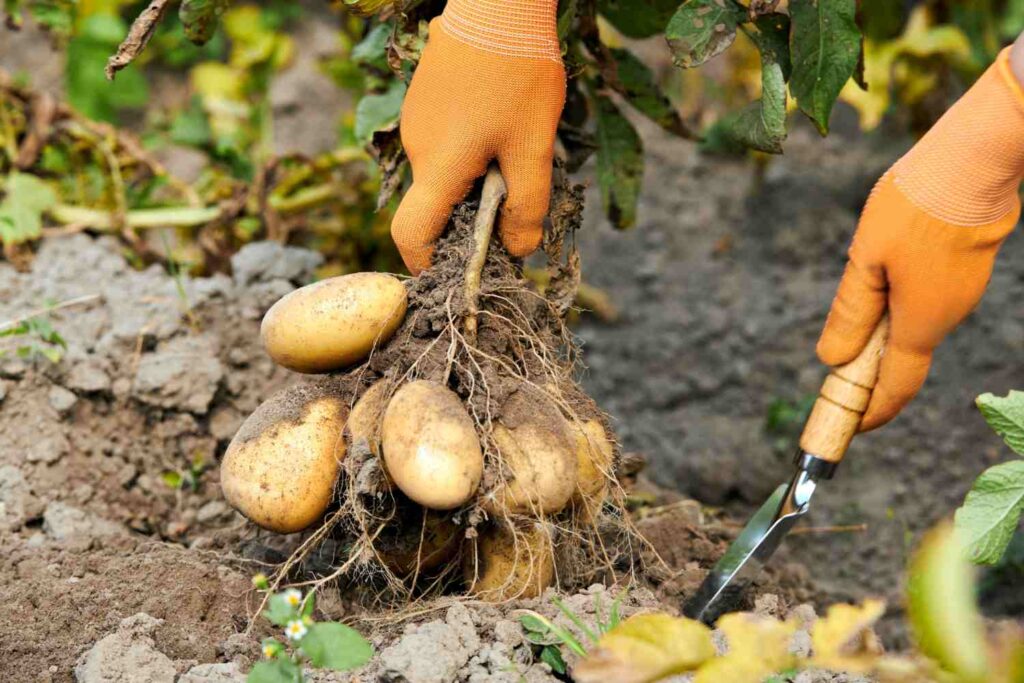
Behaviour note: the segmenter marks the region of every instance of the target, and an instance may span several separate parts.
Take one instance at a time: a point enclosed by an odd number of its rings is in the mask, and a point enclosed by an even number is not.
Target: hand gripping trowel
[[[798,519],[808,512],[810,501],[820,481],[831,478],[858,430],[878,377],[879,366],[888,336],[889,322],[887,315],[881,321],[860,355],[848,364],[834,368],[825,380],[802,432],[796,459],[796,472],[791,481],[778,487],[750,520],[724,555],[713,568],[683,610],[687,616],[710,623],[717,617],[716,604],[741,573],[748,576],[769,558]]]

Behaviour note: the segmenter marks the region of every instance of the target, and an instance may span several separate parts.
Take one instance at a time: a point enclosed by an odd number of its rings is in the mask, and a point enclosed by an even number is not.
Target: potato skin
[[[499,452],[507,478],[488,493],[483,503],[484,510],[502,517],[509,513],[552,513],[560,511],[566,506],[576,489],[578,476],[577,453],[568,424],[554,403],[542,397],[539,391],[514,400],[515,427],[496,423],[492,432],[492,439]]]
[[[353,445],[360,439],[366,439],[372,454],[379,457],[380,447],[380,426],[386,406],[385,399],[386,381],[378,380],[365,391],[355,403],[348,418],[346,429]]]
[[[439,510],[454,509],[466,503],[475,495],[483,473],[483,455],[473,422],[455,393],[435,382],[420,380],[402,386],[393,396],[385,411],[381,432],[381,443],[386,469],[396,486],[412,500],[428,508]]]
[[[573,425],[574,429],[578,471],[577,493],[587,496],[596,495],[607,487],[614,456],[614,447],[600,421],[592,418],[581,425]]]
[[[309,527],[320,519],[332,499],[341,463],[347,452],[342,436],[348,406],[341,398],[330,396],[315,397],[302,407],[297,418],[292,420],[269,417],[282,412],[281,405],[296,398],[297,391],[287,390],[276,395],[263,404],[251,415],[230,444],[221,463],[220,482],[226,501],[260,527],[280,533],[293,533]],[[251,435],[254,425],[259,432]]]
[[[467,542],[463,558],[463,575],[469,594],[490,602],[500,602],[513,599],[537,597],[554,582],[555,573],[552,531],[548,524],[536,523],[514,527],[508,521],[501,521],[495,525],[482,531],[477,540]]]
[[[375,346],[387,341],[403,321],[407,307],[407,293],[401,282],[389,274],[367,272],[334,277],[301,288],[283,297],[270,308],[262,321],[261,336],[268,354],[281,366],[301,373],[321,373],[350,366],[366,358]]]

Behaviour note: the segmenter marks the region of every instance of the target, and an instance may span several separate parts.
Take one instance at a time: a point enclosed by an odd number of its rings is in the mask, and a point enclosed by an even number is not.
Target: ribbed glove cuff
[[[449,0],[442,15],[442,24],[445,30],[456,39],[488,52],[515,57],[549,59],[561,62],[560,46],[557,35],[557,0]]]
[[[895,183],[911,202],[930,215],[953,225],[976,226],[991,224],[1019,209],[1018,189],[1024,174],[1024,91],[1010,69],[1008,48],[968,92],[947,112],[912,150],[895,164],[892,171]]]

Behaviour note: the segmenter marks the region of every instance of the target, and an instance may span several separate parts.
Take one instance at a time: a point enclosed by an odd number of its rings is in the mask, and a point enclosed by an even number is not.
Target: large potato
[[[530,392],[520,391],[505,409],[500,424],[496,424],[492,432],[493,441],[498,450],[505,477],[486,496],[483,506],[488,512],[501,516],[510,513],[551,513],[563,510],[577,487],[577,452],[566,422],[555,404],[536,391]]]
[[[475,541],[468,541],[463,560],[463,575],[469,593],[483,600],[497,602],[513,599],[537,597],[554,582],[555,570],[552,531],[548,524],[536,523],[515,527],[504,521],[483,531]]]
[[[483,456],[473,422],[456,394],[438,383],[420,380],[402,386],[394,395],[385,410],[381,433],[381,443],[386,469],[393,481],[406,496],[426,507],[438,510],[454,509],[466,503],[475,495],[483,473]]]
[[[245,421],[229,446],[221,463],[220,482],[225,497],[232,506],[259,526],[279,533],[290,533],[302,530],[319,520],[331,501],[341,462],[346,452],[343,431],[348,406],[342,399],[301,385],[281,392],[264,403]]]
[[[332,278],[303,287],[283,297],[271,307],[262,321],[261,335],[265,348],[274,361],[291,370],[306,373],[326,372],[354,364],[366,358],[375,346],[387,341],[402,322],[407,308],[407,293],[401,282],[393,276],[381,273],[357,273]]]

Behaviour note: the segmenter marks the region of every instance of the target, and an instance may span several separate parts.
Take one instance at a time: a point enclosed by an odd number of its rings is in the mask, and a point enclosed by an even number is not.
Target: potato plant
[[[1014,459],[990,467],[978,477],[956,514],[956,527],[963,537],[972,561],[981,564],[994,564],[1000,561],[1018,528],[1024,511],[1024,460]],[[1006,397],[998,397],[988,392],[978,397],[977,404],[984,418],[1015,454],[1024,457],[1024,392],[1011,391]]]
[[[619,542],[630,534],[616,477],[617,448],[603,415],[573,381],[574,345],[563,324],[578,282],[577,257],[571,238],[581,210],[580,189],[560,180],[545,248],[549,261],[547,287],[539,292],[489,235],[505,189],[499,172],[492,169],[477,196],[457,208],[430,270],[406,282],[381,273],[357,273],[324,280],[287,294],[266,313],[261,335],[268,355],[284,367],[319,376],[270,398],[246,420],[223,457],[220,482],[228,502],[259,526],[282,534],[308,530],[308,539],[276,577],[279,581],[324,539],[332,538],[346,548],[335,577],[404,599],[414,592],[432,594],[454,588],[489,602],[536,596],[553,584],[571,585],[585,576],[613,576],[633,561]]]

